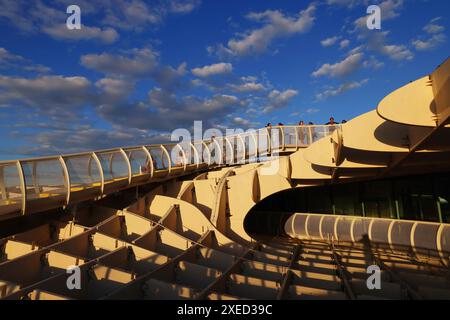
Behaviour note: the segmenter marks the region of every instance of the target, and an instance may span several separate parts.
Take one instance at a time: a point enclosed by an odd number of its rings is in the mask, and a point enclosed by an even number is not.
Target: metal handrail
[[[207,167],[213,167],[257,161],[260,156],[260,139],[266,139],[265,154],[272,155],[273,151],[282,152],[293,152],[306,144],[299,144],[299,137],[300,127],[309,131],[309,137],[312,131],[320,130],[322,136],[332,134],[327,125],[307,125],[301,126],[287,125],[285,126],[274,126],[210,139],[189,142],[196,159],[194,166],[188,166],[188,160],[185,152],[181,145],[186,142],[122,147],[75,153],[21,159],[0,161],[0,182],[4,184],[0,187],[0,192],[4,193],[0,199],[0,215],[8,213],[8,206],[13,211],[17,211],[18,206],[23,214],[36,211],[41,207],[47,208],[65,206],[81,201],[77,194],[89,193],[89,189],[93,192],[82,197],[95,198],[134,185],[144,184],[156,179],[168,178],[175,174],[181,174],[203,169]],[[88,161],[87,167],[83,169],[90,182],[74,183],[75,179],[71,175],[71,168],[67,165],[71,159],[76,160],[85,157]],[[42,162],[49,162],[46,169],[51,171],[49,177],[56,172],[62,173],[61,189],[54,183],[43,184],[39,181],[39,171],[36,166]],[[133,151],[143,150],[146,171],[134,175],[132,167]],[[6,186],[4,168],[11,167],[15,173],[14,179],[19,181],[11,187]],[[170,151],[175,150],[183,156],[182,172],[172,165],[173,157]],[[155,168],[157,157],[150,152],[153,148],[162,150],[160,158],[164,168]],[[295,133],[295,145],[285,143],[285,135]],[[241,144],[243,156],[238,158],[234,153],[235,144]],[[92,175],[92,162],[96,165],[100,175],[95,180]],[[103,154],[110,154],[108,164],[102,164],[99,158]],[[114,177],[113,170],[113,164],[123,170],[123,174]],[[9,193],[8,188],[14,190],[15,198],[8,197]],[[31,173],[26,173],[24,165],[32,167]],[[271,129],[282,133],[272,135]],[[214,147],[216,154],[213,159],[211,152]],[[197,150],[196,146],[200,145],[202,154]],[[230,159],[225,159],[224,155],[231,154]],[[313,139],[308,139],[307,144],[313,143]],[[80,178],[78,174],[74,173],[75,178]],[[65,196],[61,203],[61,195]],[[204,159],[205,151],[207,159]],[[167,167],[164,166],[167,160]],[[234,139],[234,143],[229,142]]]

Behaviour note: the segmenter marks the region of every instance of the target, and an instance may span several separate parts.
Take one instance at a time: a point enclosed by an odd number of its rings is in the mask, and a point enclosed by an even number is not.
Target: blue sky
[[[430,72],[449,56],[450,48],[448,37],[450,2],[446,0],[389,0],[381,1],[349,0],[292,1],[284,0],[173,0],[159,1],[119,0],[79,1],[73,0],[35,1],[0,0],[0,158],[4,159],[73,152],[118,146],[148,144],[167,140],[167,134],[178,128],[191,128],[194,120],[202,120],[204,128],[252,128],[264,126],[267,122],[293,124],[301,120],[322,124],[332,115],[338,121],[347,120],[375,108],[378,102],[391,91]],[[381,9],[381,30],[368,30],[366,26],[366,10],[369,4],[378,4]],[[82,30],[68,30],[65,23],[68,16],[66,9],[69,4],[77,4],[81,10]]]

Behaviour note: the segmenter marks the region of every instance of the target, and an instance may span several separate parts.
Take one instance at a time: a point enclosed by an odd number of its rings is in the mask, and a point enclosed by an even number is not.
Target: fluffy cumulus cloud
[[[326,0],[326,2],[327,4],[332,6],[335,5],[340,6],[344,6],[349,8],[353,8],[353,7],[367,2],[367,0]]]
[[[393,60],[400,61],[411,61],[414,57],[413,52],[405,44],[393,44],[388,42],[388,35],[391,33],[382,26],[385,31],[379,32],[373,32],[366,27],[367,16],[362,16],[354,21],[354,29],[350,32],[356,35],[358,40],[365,42],[359,49],[365,49],[388,57]],[[404,4],[404,0],[385,0],[379,4],[382,14],[382,23],[399,17]]]
[[[444,32],[445,31],[445,27],[439,24],[439,20],[441,20],[441,16],[433,19],[423,28],[425,35],[420,37],[420,38],[412,41],[412,45],[414,46],[416,50],[421,51],[431,50],[436,48],[440,45],[446,41],[446,36]]]
[[[117,0],[113,2],[106,1],[99,5],[97,10],[105,12],[105,16],[102,22],[107,25],[120,29],[129,30],[142,31],[151,26],[160,25],[169,14],[185,14],[189,13],[198,7],[202,2],[198,0],[172,0],[149,3],[147,1],[137,0]]]
[[[110,44],[114,42],[119,38],[119,34],[113,29],[108,27],[103,29],[97,27],[81,26],[81,29],[75,29],[71,30],[67,29],[66,24],[58,24],[55,25],[43,27],[43,32],[56,39],[73,41],[84,40],[97,40],[102,42],[106,44]]]
[[[39,73],[47,73],[51,71],[50,68],[43,65],[37,64],[32,63],[30,60],[23,57],[19,55],[13,53],[4,48],[0,47],[0,70],[5,69],[10,69],[24,71],[30,73],[30,72]]]
[[[0,19],[6,19],[12,25],[25,32],[44,33],[55,39],[75,41],[80,40],[87,40],[100,41],[106,44],[114,43],[119,37],[117,30],[136,31],[140,32],[151,26],[159,26],[169,14],[186,14],[192,12],[201,4],[201,0],[174,0],[149,2],[141,0],[96,1],[95,4],[86,0],[80,0],[75,3],[82,9],[83,19],[89,20],[90,16],[96,16],[95,25],[83,25],[81,29],[68,30],[65,25],[67,15],[64,9],[75,2],[68,0],[32,1],[19,0],[0,0]]]
[[[378,32],[371,35],[368,39],[367,49],[378,53],[388,57],[392,60],[398,61],[411,60],[414,58],[414,54],[406,45],[396,44],[387,44],[387,37],[390,32],[386,31],[384,32]]]
[[[76,108],[92,101],[91,82],[84,77],[44,76],[32,79],[15,77],[8,77],[2,76],[0,79],[0,104],[12,103],[37,108],[41,113],[59,116],[71,116],[76,112]]]
[[[240,93],[260,92],[266,89],[264,85],[260,83],[254,82],[243,82],[245,83],[237,84],[228,84],[228,86],[232,91]]]
[[[83,55],[80,60],[81,65],[85,67],[99,72],[110,78],[116,78],[127,79],[133,83],[134,82],[145,79],[152,79],[161,87],[172,90],[183,86],[183,77],[186,73],[187,64],[183,62],[176,68],[169,65],[164,65],[159,62],[159,53],[149,48],[134,48],[119,54],[107,53]]]
[[[341,41],[340,40],[339,47],[342,49],[347,48],[350,44],[350,40],[346,39],[345,39]]]
[[[276,109],[282,108],[287,106],[294,97],[298,95],[298,90],[289,89],[284,91],[274,90],[271,91],[268,96],[268,104],[264,107],[263,112],[263,113],[267,113],[271,112]]]
[[[334,45],[340,38],[341,37],[335,36],[333,37],[327,38],[323,40],[320,42],[323,47],[328,47]]]
[[[361,63],[363,59],[363,53],[355,53],[351,54],[343,60],[334,64],[325,63],[322,66],[312,73],[312,76],[317,78],[318,77],[328,76],[329,77],[342,77],[351,74],[357,70],[361,67]]]
[[[107,53],[97,54],[89,54],[81,56],[81,63],[84,67],[95,70],[108,75],[135,78],[139,78],[149,76],[154,71],[157,64],[157,54],[149,48],[144,48],[142,49],[132,49],[125,55],[119,55]]]
[[[176,128],[190,128],[195,120],[203,120],[205,126],[212,126],[222,122],[225,116],[232,113],[238,109],[244,109],[246,103],[235,96],[222,94],[217,94],[211,97],[206,98],[194,96],[187,96],[179,97],[175,94],[159,88],[155,88],[149,91],[148,100],[130,104],[107,104],[98,106],[98,112],[106,119],[118,125],[128,126],[141,129],[165,131],[172,130]]]
[[[51,130],[42,132],[28,137],[31,143],[31,147],[21,147],[17,152],[28,156],[51,155],[65,153],[74,153],[82,151],[105,149],[113,147],[121,147],[127,145],[143,145],[155,143],[170,142],[170,136],[166,134],[149,133],[145,130],[115,126],[111,130],[96,128],[90,125],[82,124],[84,125],[76,125],[63,128],[54,128]]]
[[[207,65],[202,67],[194,68],[191,71],[193,74],[199,77],[206,77],[225,74],[228,74],[232,72],[233,68],[231,63],[215,63],[217,64]]]
[[[364,85],[369,81],[368,79],[364,79],[364,80],[357,82],[359,81],[349,82],[345,83],[337,87],[329,86],[322,92],[316,94],[316,101],[320,101],[328,99],[330,97],[337,96],[342,94],[350,90],[351,90],[362,87]]]
[[[301,11],[295,16],[289,16],[278,10],[269,10],[262,12],[253,12],[248,14],[247,18],[252,21],[263,24],[262,27],[246,31],[237,38],[233,38],[228,41],[226,46],[220,45],[215,49],[219,55],[243,56],[262,53],[266,51],[272,42],[278,38],[285,37],[300,33],[304,33],[310,30],[313,25],[315,18],[314,14],[316,9],[315,5],[311,4],[307,9]],[[214,51],[211,47],[208,51]]]

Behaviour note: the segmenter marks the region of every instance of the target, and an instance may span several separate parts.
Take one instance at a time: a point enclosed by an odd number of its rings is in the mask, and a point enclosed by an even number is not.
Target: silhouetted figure
[[[336,122],[335,123],[334,117],[330,117],[329,122],[328,122],[324,125],[335,125],[340,123]]]
[[[336,126],[338,123],[334,121],[334,117],[330,117],[330,121],[325,124],[329,126],[328,129],[328,134],[329,134],[333,133],[336,128]]]

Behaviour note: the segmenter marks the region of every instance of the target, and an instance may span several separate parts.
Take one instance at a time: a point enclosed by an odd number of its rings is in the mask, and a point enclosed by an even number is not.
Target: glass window
[[[358,187],[359,187],[357,183],[351,183],[349,184],[337,185],[333,187],[333,201],[335,208],[335,213],[341,215],[361,215],[361,206],[358,200]]]

